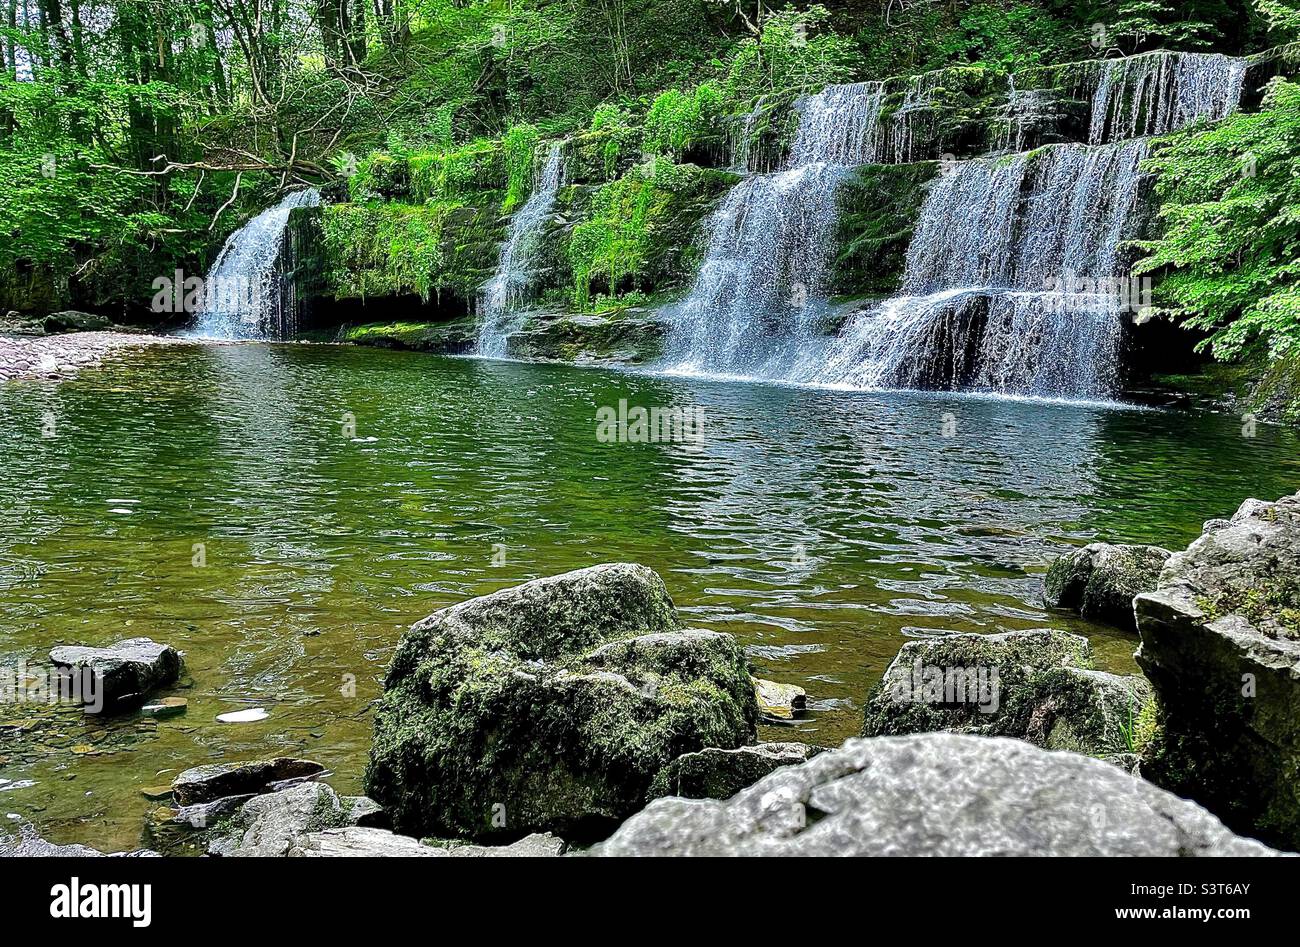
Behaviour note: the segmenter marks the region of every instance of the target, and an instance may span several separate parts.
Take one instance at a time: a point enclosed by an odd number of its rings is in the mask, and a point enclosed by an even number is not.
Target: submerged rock
[[[1021,741],[945,734],[849,740],[842,749],[823,753],[806,763],[781,768],[726,802],[660,798],[592,851],[599,856],[691,855],[794,856],[1258,856],[1275,854],[1260,843],[1235,836],[1207,811],[1098,760],[1070,753],[1049,753]]]
[[[1066,749],[1097,755],[1130,751],[1137,717],[1150,696],[1149,684],[1138,676],[1119,676],[1091,669],[1091,650],[1085,637],[1055,631],[1028,631],[986,635],[972,634],[952,635],[906,643],[871,693],[864,711],[863,737],[942,731],[1020,738],[1048,749]]]
[[[824,749],[800,743],[785,742],[781,743],[764,743],[732,749],[708,748],[680,756],[661,770],[652,786],[651,795],[656,797],[669,795],[690,798],[726,799],[757,781],[779,767],[805,762]]]
[[[55,647],[48,655],[56,666],[75,672],[85,668],[93,673],[105,710],[114,711],[141,704],[153,690],[176,683],[183,663],[180,654],[172,646],[156,643],[145,636],[121,641],[106,648],[71,646]]]
[[[758,712],[743,653],[731,635],[681,629],[661,577],[639,565],[609,564],[542,579],[443,609],[416,625],[401,639],[376,713],[375,736],[365,782],[368,794],[390,811],[395,829],[409,834],[483,836],[549,830],[577,830],[626,817],[641,806],[658,770],[682,754],[710,746],[731,748],[753,741]]]
[[[1138,596],[1135,604],[1141,643],[1135,657],[1155,687],[1161,732],[1143,762],[1143,775],[1172,791],[1204,803],[1234,828],[1291,848],[1300,848],[1300,639],[1300,494],[1269,503],[1248,499],[1228,523],[1216,522],[1187,549],[1169,559],[1155,591]]]
[[[1169,550],[1154,546],[1095,543],[1060,557],[1052,563],[1044,580],[1044,601],[1050,607],[1077,611],[1085,618],[1131,630],[1135,628],[1133,600],[1137,594],[1155,589],[1162,568],[1172,554]]]
[[[208,764],[188,769],[177,776],[172,785],[174,799],[183,807],[227,796],[270,792],[287,781],[310,779],[326,772],[322,765],[313,761],[291,758],[274,758],[269,760]]]

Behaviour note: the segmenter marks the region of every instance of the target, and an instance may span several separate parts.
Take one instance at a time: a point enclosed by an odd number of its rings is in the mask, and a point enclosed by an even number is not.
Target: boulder
[[[181,656],[172,646],[156,643],[145,636],[121,641],[106,648],[71,646],[55,647],[48,655],[56,666],[75,673],[87,670],[94,675],[96,694],[83,696],[102,699],[104,709],[112,711],[141,705],[153,690],[176,683],[183,664]]]
[[[254,796],[240,806],[221,835],[209,843],[208,854],[229,857],[283,857],[289,855],[302,836],[325,829],[346,827],[351,824],[349,810],[331,787],[324,783],[315,782],[301,784],[276,792]]]
[[[622,825],[612,837],[592,850],[596,856],[727,855],[756,856],[1258,856],[1275,854],[1261,843],[1235,836],[1207,811],[1096,759],[1070,753],[1044,751],[1021,741],[950,734],[848,740],[843,749],[822,753],[806,763],[781,768],[728,801],[660,799]]]
[[[1217,522],[1185,551],[1172,556],[1162,572],[1157,590],[1138,596],[1135,604],[1141,642],[1135,658],[1153,684],[1158,706],[1159,734],[1143,759],[1142,774],[1168,789],[1203,803],[1236,830],[1291,848],[1300,848],[1300,494],[1269,503],[1248,499],[1228,523]]]
[[[177,776],[172,785],[174,799],[182,807],[230,796],[273,792],[277,787],[290,781],[312,779],[324,773],[326,768],[314,761],[291,758],[275,758],[266,760],[202,765],[186,770]]]
[[[669,795],[690,798],[726,799],[757,781],[779,767],[805,762],[824,748],[788,742],[784,743],[765,743],[733,749],[708,748],[681,756],[667,765],[656,777],[651,789],[651,795],[656,797]]]
[[[404,834],[482,836],[603,828],[640,808],[659,769],[682,754],[712,746],[730,749],[753,741],[758,712],[743,652],[731,635],[681,629],[663,581],[650,569],[632,564],[608,564],[535,581],[444,609],[413,626],[398,645],[376,713],[375,736],[365,780],[367,793],[389,811],[394,827]]]
[[[990,635],[955,634],[906,643],[869,696],[864,712],[863,737],[942,731],[1020,738],[1048,749],[1066,749],[1097,755],[1131,751],[1137,716],[1150,697],[1149,685],[1139,676],[1116,676],[1091,669],[1091,650],[1085,637],[1057,631],[1024,631]]]
[[[1155,589],[1162,567],[1172,554],[1169,550],[1154,546],[1095,543],[1058,558],[1052,563],[1044,580],[1044,601],[1050,607],[1078,611],[1084,618],[1131,630],[1135,629],[1132,600],[1137,594]]]
[[[103,331],[110,327],[111,322],[106,316],[74,310],[67,310],[49,314],[44,319],[42,324],[45,332],[51,334],[73,332]]]
[[[547,834],[534,834],[510,845],[487,847],[470,845],[448,846],[425,844],[417,839],[374,828],[350,827],[312,833],[300,839],[289,855],[301,857],[554,857],[563,854],[567,846],[560,838]]]

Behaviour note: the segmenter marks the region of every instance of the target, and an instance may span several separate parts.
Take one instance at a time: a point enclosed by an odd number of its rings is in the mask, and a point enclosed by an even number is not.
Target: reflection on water
[[[1183,546],[1204,520],[1230,512],[1248,495],[1275,497],[1297,487],[1295,438],[1270,428],[1244,439],[1235,419],[942,395],[843,392],[735,384],[332,347],[241,345],[149,350],[63,385],[10,384],[0,392],[0,658],[40,658],[55,642],[100,643],[147,634],[187,652],[189,710],[182,718],[102,722],[20,706],[0,707],[0,766],[16,787],[0,793],[0,813],[32,818],[50,837],[118,847],[136,844],[149,803],[140,792],[199,762],[299,752],[328,764],[341,791],[357,791],[370,733],[369,706],[401,630],[437,607],[534,577],[606,561],[635,560],[660,570],[690,623],[738,634],[763,674],[807,687],[815,708],[798,737],[833,744],[855,732],[864,694],[906,638],[946,629],[979,632],[1051,626],[1089,633],[1106,666],[1131,668],[1132,638],[1044,612],[1038,601],[1039,576],[1053,554],[1093,537]],[[699,407],[707,418],[703,443],[600,444],[595,437],[595,411],[622,398],[633,405]],[[216,714],[256,706],[271,714],[261,723],[218,725]],[[51,413],[55,437],[40,436]]]

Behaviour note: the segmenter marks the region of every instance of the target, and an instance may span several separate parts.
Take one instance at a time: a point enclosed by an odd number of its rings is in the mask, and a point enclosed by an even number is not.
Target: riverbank
[[[60,380],[71,378],[83,369],[100,364],[110,356],[130,347],[151,347],[182,344],[184,340],[171,337],[110,331],[91,331],[49,336],[0,336],[0,381],[25,379]]]

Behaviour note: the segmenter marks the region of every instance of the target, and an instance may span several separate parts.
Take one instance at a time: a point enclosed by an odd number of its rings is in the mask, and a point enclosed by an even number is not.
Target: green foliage
[[[1114,20],[1107,25],[1106,38],[1123,52],[1129,53],[1156,48],[1194,49],[1208,47],[1215,36],[1214,26],[1195,17],[1194,13],[1186,8],[1188,4],[1175,4],[1160,0],[1122,0],[1117,6]]]
[[[1268,24],[1270,30],[1277,40],[1292,40],[1300,38],[1300,5],[1292,0],[1253,0],[1252,4]]]
[[[510,213],[526,199],[532,188],[539,134],[535,126],[524,124],[512,125],[502,141],[507,179],[505,197],[502,204],[502,213]]]
[[[593,114],[589,132],[601,138],[601,153],[605,180],[612,180],[616,175],[621,160],[635,142],[638,134],[632,115],[628,110],[608,103],[598,107]]]
[[[760,96],[777,92],[787,94],[813,91],[827,84],[847,81],[852,78],[857,57],[852,41],[828,28],[830,13],[819,3],[801,11],[787,9],[771,15],[765,22],[759,38],[746,38],[738,44],[730,60],[724,85],[724,95],[728,101],[739,103],[752,102]]]
[[[621,178],[599,188],[592,197],[586,219],[574,227],[568,249],[573,278],[575,307],[586,310],[592,307],[592,284],[601,284],[612,298],[626,288],[636,288],[652,264],[660,266],[668,231],[679,228],[684,218],[688,221],[699,219],[701,208],[687,209],[686,205],[708,187],[707,173],[691,165],[676,165],[664,159],[654,159],[634,168]]]
[[[708,138],[718,136],[719,132],[716,122],[722,103],[722,95],[714,85],[704,82],[688,94],[672,88],[656,97],[645,119],[643,144],[646,153],[665,155],[679,160],[688,148]]]
[[[347,204],[325,207],[324,218],[326,280],[334,295],[341,298],[360,298],[417,294],[427,300],[435,287],[439,275],[448,262],[443,243],[444,228],[456,204],[443,203],[428,205],[385,204],[381,206]]]
[[[1300,85],[1276,80],[1268,91],[1263,112],[1235,115],[1211,129],[1185,133],[1169,138],[1150,161],[1162,202],[1160,238],[1143,244],[1148,256],[1135,267],[1135,274],[1162,272],[1157,301],[1190,328],[1211,333],[1205,343],[1217,358],[1228,360],[1242,356],[1252,342],[1262,343],[1273,358],[1297,353],[1300,342]]]

